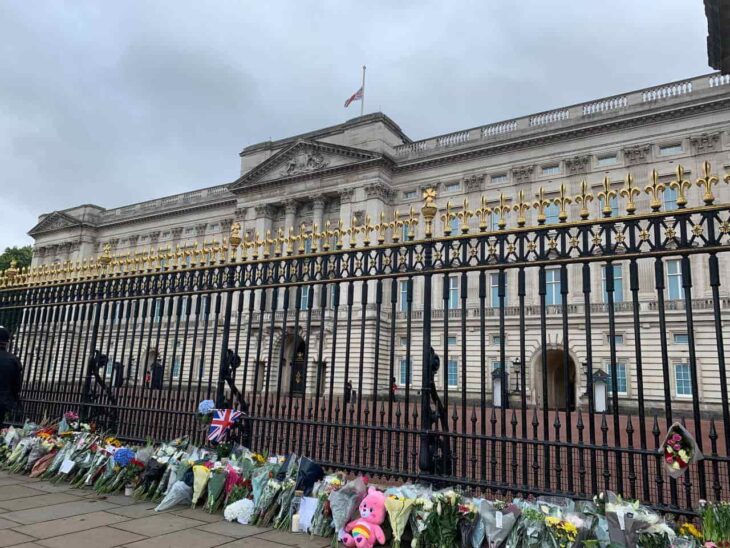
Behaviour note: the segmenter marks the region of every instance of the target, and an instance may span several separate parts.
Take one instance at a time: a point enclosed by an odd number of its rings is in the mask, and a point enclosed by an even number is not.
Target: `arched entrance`
[[[568,404],[569,409],[574,410],[576,401],[576,367],[572,356],[567,352],[567,380],[565,366],[566,351],[559,347],[546,349],[546,356],[547,366],[546,370],[547,404],[547,408],[564,410]],[[535,400],[539,407],[543,406],[545,395],[543,388],[543,362],[542,353],[538,352],[534,357],[533,364],[535,395]]]
[[[285,342],[282,367],[282,393],[289,393],[292,395],[301,395],[305,394],[307,381],[306,376],[306,343],[302,337],[298,335],[287,335]]]

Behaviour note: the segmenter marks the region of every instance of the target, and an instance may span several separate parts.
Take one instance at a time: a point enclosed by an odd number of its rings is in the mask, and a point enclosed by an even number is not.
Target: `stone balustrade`
[[[679,101],[703,91],[714,90],[718,93],[725,92],[723,87],[730,85],[730,75],[715,73],[610,97],[603,98],[571,106],[495,123],[467,130],[459,131],[394,147],[394,154],[399,159],[423,156],[437,152],[446,147],[458,147],[472,145],[481,141],[506,139],[531,132],[540,131],[554,125],[570,125],[605,115],[609,116],[619,111],[631,109],[649,108],[661,101]]]
[[[214,201],[230,193],[226,185],[221,185],[211,188],[178,194],[118,208],[110,209],[103,212],[100,216],[101,222],[108,222],[123,218],[130,217],[137,215],[141,212],[145,212],[156,209],[166,210],[185,205]]]

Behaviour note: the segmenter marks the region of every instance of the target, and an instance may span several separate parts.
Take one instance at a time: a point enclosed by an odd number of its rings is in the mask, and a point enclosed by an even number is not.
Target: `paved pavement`
[[[329,539],[292,534],[267,528],[257,528],[224,521],[220,514],[211,515],[199,509],[192,509],[181,506],[166,512],[154,513],[154,504],[119,495],[100,496],[92,491],[75,489],[66,484],[54,485],[50,483],[0,471],[0,547],[29,548],[104,548],[118,547],[137,548],[245,548],[273,548],[282,547],[321,548],[329,545]]]

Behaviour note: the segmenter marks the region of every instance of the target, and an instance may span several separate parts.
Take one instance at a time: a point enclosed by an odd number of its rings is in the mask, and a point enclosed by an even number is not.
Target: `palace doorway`
[[[576,394],[576,368],[575,363],[571,355],[567,353],[567,373],[566,369],[566,352],[560,347],[546,349],[546,356],[547,366],[546,370],[547,404],[547,408],[564,410],[567,405],[570,410],[575,410]],[[536,391],[535,400],[539,407],[543,406],[545,395],[543,388],[543,362],[542,353],[538,352],[533,360],[534,386]]]

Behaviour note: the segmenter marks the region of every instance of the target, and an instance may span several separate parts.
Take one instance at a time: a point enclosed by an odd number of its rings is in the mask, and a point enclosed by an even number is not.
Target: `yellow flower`
[[[702,535],[698,529],[691,523],[685,523],[680,526],[679,531],[680,536],[685,536],[685,537],[689,536],[693,537],[698,540],[702,541]]]
[[[561,519],[554,517],[546,517],[545,520],[546,524],[551,527],[554,527],[560,524]]]

